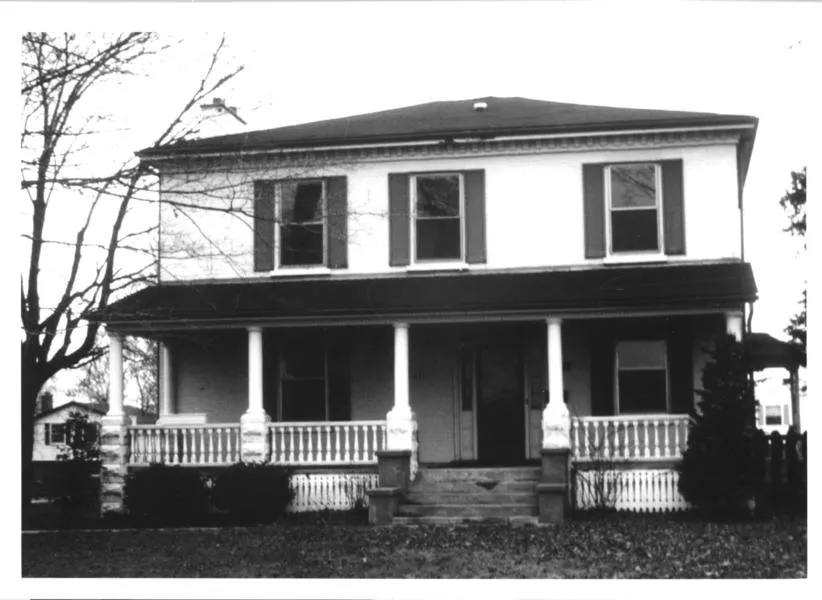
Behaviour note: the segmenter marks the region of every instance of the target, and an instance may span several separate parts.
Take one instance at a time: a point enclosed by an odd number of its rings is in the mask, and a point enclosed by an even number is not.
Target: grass
[[[807,576],[807,520],[779,517],[771,520],[740,523],[708,523],[689,516],[612,515],[602,519],[573,519],[558,527],[512,526],[501,522],[452,526],[378,527],[308,518],[271,525],[213,530],[63,531],[22,535],[23,577],[223,577],[470,578],[487,577],[510,578],[803,578]]]

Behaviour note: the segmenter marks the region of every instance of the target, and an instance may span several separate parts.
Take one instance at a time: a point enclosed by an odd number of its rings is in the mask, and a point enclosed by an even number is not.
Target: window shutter
[[[405,174],[389,174],[389,233],[390,255],[389,265],[394,266],[404,266],[410,264],[410,213],[409,176]]]
[[[689,414],[694,407],[694,392],[693,375],[691,325],[690,321],[687,317],[669,318],[667,353],[671,400],[671,413],[676,414]]]
[[[665,255],[681,255],[685,253],[683,173],[683,160],[668,160],[661,163],[662,171],[662,198],[663,206]]]
[[[485,263],[487,259],[486,252],[485,197],[485,170],[473,170],[464,172],[465,198],[465,213],[466,263]]]
[[[596,164],[583,164],[583,173],[584,215],[585,246],[585,258],[601,258],[606,256],[605,219],[604,179],[604,170],[602,165]]]
[[[347,268],[347,221],[348,217],[347,200],[347,177],[332,177],[327,179],[327,227],[326,231],[327,241],[327,256],[329,268]]]
[[[274,212],[276,181],[254,181],[254,272],[272,271],[274,267],[274,238],[275,216]]]
[[[51,428],[50,424],[46,424],[44,425],[45,429],[45,445],[50,445],[51,443]]]
[[[612,329],[609,324],[603,323],[592,327],[590,331],[590,339],[591,343],[590,354],[591,363],[590,368],[591,411],[593,416],[609,416],[614,414],[614,371],[615,347]]]

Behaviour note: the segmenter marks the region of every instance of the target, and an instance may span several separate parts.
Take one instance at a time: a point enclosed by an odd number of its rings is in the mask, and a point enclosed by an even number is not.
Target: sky
[[[45,3],[0,3],[3,38],[4,106],[18,106],[19,33],[28,30],[116,31],[126,27],[153,30],[159,26],[182,42],[149,63],[140,75],[107,89],[94,101],[116,117],[117,132],[94,157],[100,161],[121,159],[148,144],[190,93],[219,35],[211,32],[227,31],[230,64],[246,66],[230,87],[218,93],[249,122],[249,129],[261,129],[434,101],[485,96],[520,96],[545,100],[634,107],[750,114],[761,119],[744,195],[746,259],[752,263],[759,290],[753,321],[753,329],[784,338],[783,330],[795,308],[807,271],[796,242],[781,230],[788,224],[778,201],[790,184],[790,172],[812,162],[818,141],[818,76],[821,55],[822,6],[805,2],[702,2],[634,3],[560,2],[266,3]],[[19,112],[6,109],[2,122],[3,154],[13,157],[19,153]],[[4,161],[3,181],[15,186],[20,179],[15,160]],[[7,289],[16,290],[20,276],[14,268]],[[10,297],[7,314],[17,316],[16,299]],[[11,324],[8,337],[16,342],[20,335]],[[70,205],[60,213],[68,219],[72,212]],[[228,590],[215,585],[212,594]],[[57,588],[37,588],[53,594]],[[14,240],[13,230],[2,234]]]

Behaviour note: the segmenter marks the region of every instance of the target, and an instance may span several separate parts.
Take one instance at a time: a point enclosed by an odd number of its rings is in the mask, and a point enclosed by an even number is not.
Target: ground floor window
[[[667,413],[669,404],[668,395],[668,371],[666,345],[664,340],[633,340],[616,342],[616,402],[617,414]]]
[[[765,425],[782,425],[782,411],[780,406],[765,406]]]
[[[46,445],[52,445],[63,444],[66,442],[65,431],[65,424],[45,424],[45,441]]]

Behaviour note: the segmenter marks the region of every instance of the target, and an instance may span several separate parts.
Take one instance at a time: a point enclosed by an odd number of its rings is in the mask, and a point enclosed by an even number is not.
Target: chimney
[[[40,412],[47,412],[53,409],[53,394],[50,392],[43,392],[40,396]]]

